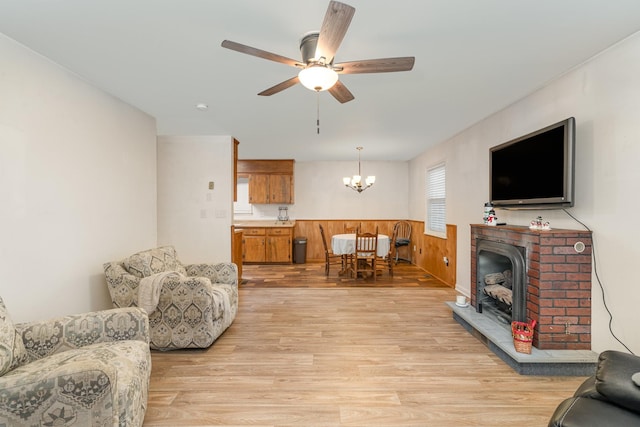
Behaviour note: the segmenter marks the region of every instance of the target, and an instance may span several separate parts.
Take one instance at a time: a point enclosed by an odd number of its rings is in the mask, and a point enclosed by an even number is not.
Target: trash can
[[[306,256],[307,238],[302,236],[294,237],[293,260],[294,264],[302,264],[306,263]]]

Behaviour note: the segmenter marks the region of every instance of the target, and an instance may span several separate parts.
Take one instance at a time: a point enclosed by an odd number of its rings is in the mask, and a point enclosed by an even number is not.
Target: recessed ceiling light
[[[208,109],[208,105],[204,103],[198,103],[196,106],[197,109],[201,111],[206,111]]]

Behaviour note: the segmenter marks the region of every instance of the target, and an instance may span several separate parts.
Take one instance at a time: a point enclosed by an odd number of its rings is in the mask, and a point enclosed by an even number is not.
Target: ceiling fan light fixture
[[[298,75],[300,83],[307,88],[314,91],[326,91],[335,85],[338,80],[338,74],[332,69],[325,65],[318,64],[309,66],[301,70]]]

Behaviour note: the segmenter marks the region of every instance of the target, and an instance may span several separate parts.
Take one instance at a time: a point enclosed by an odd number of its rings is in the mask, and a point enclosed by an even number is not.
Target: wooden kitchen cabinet
[[[269,175],[263,174],[253,174],[249,176],[249,203],[254,204],[265,204],[269,203]]]
[[[249,176],[249,203],[260,204],[293,204],[293,177],[290,175],[277,175],[253,174]]]
[[[249,177],[249,203],[256,204],[294,204],[294,175],[293,177],[294,164],[293,160],[238,160],[238,174]]]
[[[275,203],[293,204],[293,175],[269,175],[269,183],[270,203]]]
[[[266,258],[266,236],[264,228],[249,228],[243,230],[243,262],[265,262]]]
[[[292,247],[291,228],[272,228],[267,229],[266,248],[266,262],[281,263],[291,263],[292,259]]]
[[[238,279],[241,280],[242,278],[242,271],[243,265],[242,261],[243,255],[242,251],[243,245],[242,236],[243,238],[243,230],[236,230],[234,226],[231,226],[232,239],[231,244],[231,251],[232,257],[231,261],[236,264],[238,272]]]
[[[243,262],[248,263],[292,263],[292,228],[288,227],[268,228],[245,228],[243,232]]]

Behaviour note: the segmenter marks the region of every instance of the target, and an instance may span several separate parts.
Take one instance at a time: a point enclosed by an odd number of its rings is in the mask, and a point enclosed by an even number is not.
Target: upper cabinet
[[[238,160],[238,175],[249,178],[249,203],[254,204],[294,204],[294,160]]]

